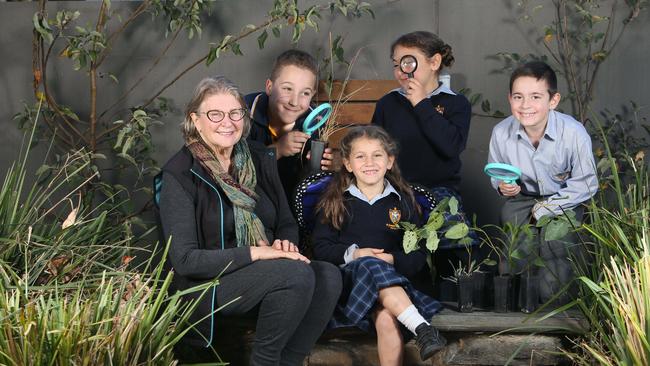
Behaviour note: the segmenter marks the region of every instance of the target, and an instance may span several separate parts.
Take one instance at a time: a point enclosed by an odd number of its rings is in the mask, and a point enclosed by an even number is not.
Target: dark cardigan
[[[371,205],[345,192],[343,196],[346,211],[346,215],[341,230],[336,230],[331,224],[323,222],[323,214],[319,213],[312,235],[314,250],[314,258],[340,265],[344,263],[344,253],[350,245],[356,244],[361,248],[377,248],[393,255],[395,270],[408,278],[419,290],[430,293],[431,282],[426,261],[429,254],[422,248],[407,254],[403,250],[402,242],[403,230],[390,228],[391,222],[389,215],[389,210],[396,209],[400,211],[401,221],[407,221],[420,226],[423,220],[416,212],[404,194],[401,199],[394,193],[382,198]]]
[[[232,204],[223,191],[218,185],[195,159],[187,148],[183,147],[163,166],[160,218],[164,243],[171,234],[172,238],[166,265],[169,270],[173,269],[175,273],[172,285],[172,290],[183,290],[214,279],[228,266],[224,273],[232,272],[251,263],[250,251],[249,247],[237,247],[235,239],[235,228]],[[255,212],[265,226],[267,238],[271,241],[275,239],[286,239],[298,244],[298,229],[287,202],[278,175],[274,149],[270,149],[255,143],[249,143],[251,154],[257,175],[256,193],[260,195]],[[212,297],[206,294],[200,302],[192,320],[200,319],[212,311]],[[210,333],[210,317],[199,324],[198,329],[207,339]],[[190,300],[196,298],[201,294],[196,292],[187,296]],[[190,200],[193,204],[193,209],[189,204]],[[183,203],[178,205],[173,202]]]
[[[403,176],[408,182],[420,184],[428,188],[443,186],[458,191],[461,165],[460,154],[465,149],[469,133],[471,113],[471,106],[465,96],[441,93],[422,100],[416,106],[412,106],[410,101],[396,91],[384,95],[378,102],[371,123],[381,126],[398,142],[400,151],[397,161]]]

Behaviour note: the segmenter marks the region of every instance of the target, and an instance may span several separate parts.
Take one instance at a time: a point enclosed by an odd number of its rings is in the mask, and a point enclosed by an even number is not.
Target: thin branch
[[[97,66],[101,65],[107,56],[113,42],[115,38],[125,30],[128,26],[131,23],[141,15],[148,8],[150,4],[150,0],[145,0],[132,12],[127,20],[122,23],[121,27],[109,35],[106,40],[106,47],[101,53],[97,60]]]
[[[148,100],[141,107],[145,107],[150,104],[178,80],[183,76],[190,71],[195,67],[206,60],[209,55],[209,51],[206,55],[197,60],[187,67],[169,82],[166,84]],[[282,18],[279,17],[272,17],[260,25],[259,25],[252,29],[248,28],[237,36],[230,39],[223,47],[230,45],[251,34],[276,22]]]
[[[616,13],[615,2],[612,6],[610,21],[608,22],[608,26],[602,41],[600,49],[604,53],[606,50],[607,41],[614,32],[613,25]],[[591,79],[587,88],[587,93],[586,98],[592,99],[596,76],[602,62],[603,61],[599,61],[596,65],[592,74]],[[624,22],[621,30],[607,52],[606,57],[608,57],[611,52],[616,46],[621,37],[625,31],[627,26],[628,22]]]
[[[99,117],[103,117],[106,113],[115,107],[123,101],[153,70],[167,53],[176,40],[178,36],[183,29],[182,24],[174,33],[172,37],[166,46],[156,58],[152,64],[146,72],[127,90],[111,105],[102,112]]]
[[[90,114],[89,118],[90,122],[90,151],[95,154],[96,148],[97,110],[97,70],[98,64],[96,60],[90,62],[89,78],[90,76]],[[100,8],[96,25],[95,30],[100,33],[104,27],[106,20],[106,13],[107,9],[106,2],[102,0],[102,4]],[[96,51],[96,46],[93,46],[93,51]]]

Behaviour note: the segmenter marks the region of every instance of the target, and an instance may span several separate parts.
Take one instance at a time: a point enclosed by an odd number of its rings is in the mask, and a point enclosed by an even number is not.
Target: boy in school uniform
[[[581,220],[584,210],[581,204],[591,199],[598,189],[596,170],[590,137],[583,125],[571,116],[555,111],[561,97],[557,90],[557,76],[545,62],[533,61],[519,67],[511,74],[509,100],[512,114],[494,127],[490,141],[488,162],[506,163],[519,168],[522,172],[520,179],[511,184],[492,178],[492,185],[501,195],[507,197],[501,213],[501,223],[511,222],[516,225],[534,224],[544,216],[549,215],[555,216],[571,210],[575,211],[577,221]],[[526,265],[530,269],[538,272],[540,279],[540,299],[545,303],[574,278],[571,258],[580,258],[582,252],[575,236],[571,233],[561,240],[543,241],[543,229],[537,241],[539,245],[532,254],[539,255],[544,262],[544,267],[536,268],[529,262],[517,264],[520,270]],[[563,303],[568,301],[574,287],[559,297],[558,302]],[[534,260],[534,256],[528,256],[528,261]]]
[[[310,110],[310,104],[313,98],[317,93],[317,79],[318,69],[316,61],[313,57],[304,51],[292,49],[284,52],[277,57],[270,76],[266,81],[264,91],[249,94],[244,97],[250,112],[252,123],[248,140],[258,141],[266,145],[275,147],[279,173],[285,193],[290,198],[304,172],[309,144],[303,148],[311,136],[303,132],[303,123]],[[332,156],[332,149],[326,148],[321,163],[322,169],[327,170],[331,164]]]

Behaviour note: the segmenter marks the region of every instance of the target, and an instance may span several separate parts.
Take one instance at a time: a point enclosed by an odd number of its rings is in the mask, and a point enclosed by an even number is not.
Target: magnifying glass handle
[[[408,78],[413,78],[414,74],[415,73],[411,72],[407,74]]]

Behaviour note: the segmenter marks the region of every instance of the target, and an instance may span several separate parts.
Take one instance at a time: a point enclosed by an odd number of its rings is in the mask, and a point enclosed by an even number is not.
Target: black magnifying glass
[[[413,78],[414,73],[418,67],[418,63],[416,58],[412,55],[404,55],[400,60],[399,66],[401,71],[406,74],[407,74],[408,78]]]

